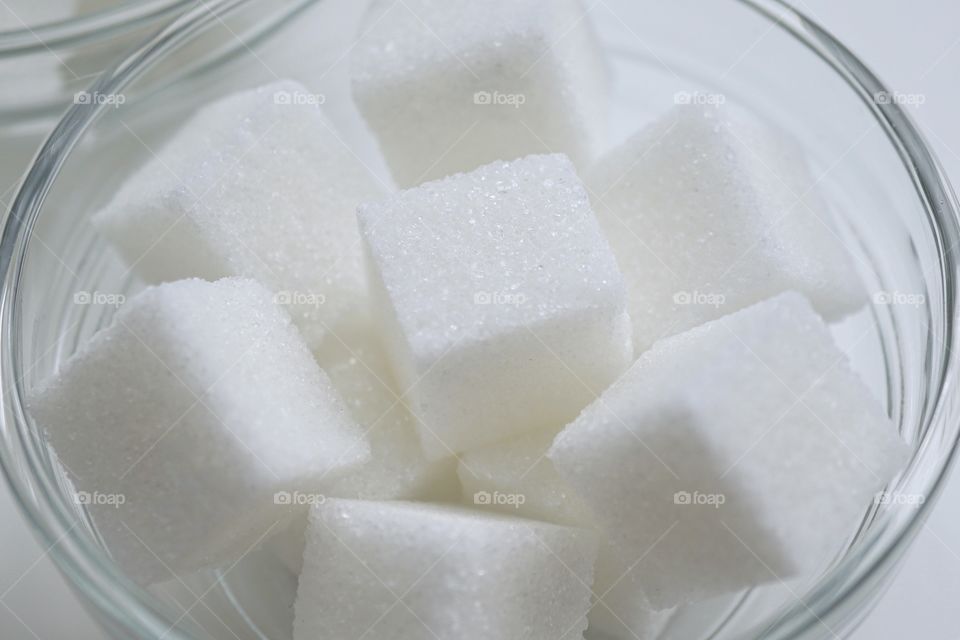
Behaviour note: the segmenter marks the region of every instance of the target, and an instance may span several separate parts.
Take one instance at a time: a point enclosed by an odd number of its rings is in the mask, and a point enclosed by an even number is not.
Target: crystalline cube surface
[[[790,292],[658,343],[557,437],[548,455],[563,479],[584,499],[624,568],[636,564],[635,583],[657,608],[810,572],[822,566],[852,532],[875,493],[901,468],[908,451],[889,418],[850,368],[819,317],[801,295]]]
[[[350,415],[361,427],[370,443],[371,460],[330,482],[323,493],[325,497],[354,498],[372,500],[424,500],[452,502],[460,496],[460,484],[456,474],[456,459],[428,460],[421,449],[414,421],[396,388],[384,350],[368,325],[364,324],[350,331],[342,330],[333,335],[315,352],[315,356],[346,404]],[[305,513],[271,538],[266,545],[291,572],[297,574],[301,571],[307,521]]]
[[[596,540],[590,531],[456,508],[413,503],[331,500],[312,509],[295,611],[294,640],[311,640],[322,637],[415,640],[431,637],[483,640],[491,638],[519,638],[548,640],[581,638],[587,623]]]
[[[585,176],[597,214],[609,238],[627,282],[635,346],[640,352],[659,340],[788,290],[801,291],[829,319],[860,308],[866,299],[851,258],[836,229],[798,144],[776,130],[718,107],[679,106],[602,157]]]
[[[579,163],[590,160],[605,120],[609,76],[591,27],[587,8],[577,0],[496,0],[479,3],[468,0],[411,0],[399,3],[375,0],[369,9],[351,59],[353,93],[360,110],[376,135],[397,183],[406,187],[499,160],[509,160],[534,153],[563,152]]]
[[[237,559],[288,515],[289,507],[274,498],[278,492],[315,492],[339,474],[368,460],[370,448],[325,374],[320,370],[285,311],[273,302],[273,294],[251,280],[229,278],[212,283],[192,279],[149,288],[120,308],[112,324],[97,334],[30,397],[29,408],[80,493],[93,508],[94,518],[114,558],[136,579],[146,584]],[[120,506],[102,506],[104,499],[95,496],[123,496]]]
[[[476,508],[553,523],[592,528],[595,522],[586,505],[562,478],[546,455],[557,433],[551,430],[532,433],[471,451],[461,456],[457,472],[461,481],[463,503]],[[652,639],[665,625],[672,611],[653,611],[636,582],[636,569],[624,564],[620,555],[601,539],[592,589],[596,600],[588,616],[590,631],[600,631],[613,637]]]
[[[488,444],[526,430],[562,426],[628,366],[631,352],[624,284],[606,240],[602,236],[584,190],[569,161],[560,154],[496,163],[409,190],[382,202],[362,205],[359,210],[360,227],[371,259],[371,288],[378,304],[391,357],[402,391],[409,396],[424,448],[434,458]]]
[[[454,499],[460,494],[454,460],[428,460],[421,449],[415,422],[405,405],[405,399],[399,395],[385,350],[366,325],[359,330],[339,333],[316,352],[318,360],[336,389],[344,399],[353,418],[365,430],[371,445],[371,460],[362,467],[339,478],[330,487],[329,494],[336,497],[378,500],[415,499],[420,500]]]
[[[284,81],[224,97],[198,111],[147,164],[131,177],[107,207],[95,216],[94,223],[115,245],[124,259],[151,283],[187,277],[215,278],[233,275],[255,278],[276,293],[311,342],[319,341],[329,327],[343,321],[364,304],[366,288],[361,246],[356,228],[355,209],[362,200],[381,198],[385,191],[333,130],[314,102],[316,97],[299,84]]]
[[[546,454],[557,432],[549,430],[531,433],[471,451],[461,456],[457,472],[461,482],[463,502],[479,509],[487,509],[537,520],[576,526],[591,526],[591,517],[587,509],[556,472]]]

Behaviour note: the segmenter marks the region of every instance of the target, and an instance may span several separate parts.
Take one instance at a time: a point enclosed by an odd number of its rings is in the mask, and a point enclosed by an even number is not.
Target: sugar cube
[[[345,402],[352,417],[365,431],[370,443],[371,457],[365,464],[340,476],[328,484],[325,496],[374,500],[429,500],[443,502],[455,501],[461,492],[454,458],[428,460],[421,450],[413,418],[407,410],[391,376],[385,352],[365,323],[350,330],[344,329],[332,335],[315,353],[316,358]],[[267,541],[265,546],[294,574],[300,574],[306,538],[307,517],[304,513]]]
[[[273,294],[254,281],[234,277],[213,283],[189,279],[146,289],[120,308],[113,321],[63,364],[61,370],[32,393],[27,406],[78,489],[78,500],[92,506],[94,520],[114,558],[139,582],[148,584],[211,566],[232,563],[269,534],[289,514],[292,494],[320,491],[328,481],[369,459],[369,446],[324,372],[319,368],[286,312],[273,301]]]
[[[580,639],[586,627],[596,543],[591,531],[443,506],[397,502],[330,500],[311,509],[304,562],[295,607],[294,640],[313,640],[320,637],[417,640],[429,637],[485,640],[492,638],[524,638],[528,640]]]
[[[545,430],[521,435],[516,438],[473,450],[461,455],[457,471],[462,489],[462,501],[479,509],[488,509],[531,519],[567,525],[588,527],[592,521],[589,511],[579,498],[558,475],[546,454],[552,443],[557,430]]]
[[[563,152],[579,163],[587,163],[594,155],[606,115],[609,74],[590,23],[589,10],[578,0],[491,0],[480,3],[469,0],[374,0],[366,15],[350,62],[355,102],[376,135],[396,181],[403,188],[499,160],[509,160],[535,153]]]
[[[555,431],[549,430],[529,434],[471,451],[461,456],[458,472],[461,481],[463,502],[478,509],[488,509],[535,520],[592,529],[594,521],[587,506],[560,476],[546,455],[556,435]],[[600,631],[614,637],[653,638],[668,621],[671,611],[654,611],[636,584],[636,576],[629,566],[623,566],[618,554],[601,540],[597,561],[593,589],[595,602],[588,616],[590,632]]]
[[[634,343],[639,353],[661,338],[681,332],[789,289],[807,294],[817,310],[832,320],[858,308],[865,303],[865,294],[851,258],[837,232],[825,202],[820,197],[800,146],[781,132],[733,113],[727,107],[679,106],[601,158],[585,175],[596,212],[609,238],[627,282],[630,314],[634,325]]]
[[[364,325],[336,333],[315,352],[318,361],[329,376],[334,387],[344,399],[353,418],[365,431],[370,442],[371,458],[365,465],[340,477],[331,483],[328,492],[330,496],[376,500],[416,499],[449,500],[456,499],[460,492],[455,459],[428,460],[421,449],[414,419],[408,411],[393,379],[386,353],[370,328]]]
[[[565,155],[546,155],[490,164],[475,171],[424,184],[378,203],[366,203],[358,209],[361,231],[371,259],[371,290],[379,308],[390,356],[402,390],[408,392],[425,452],[434,459],[489,444],[526,430],[563,426],[628,366],[631,356],[629,319],[625,309],[625,287],[610,248],[600,231],[584,189]]]
[[[892,421],[852,371],[818,315],[803,296],[790,292],[658,343],[557,437],[548,455],[562,478],[583,498],[624,568],[637,563],[636,583],[654,606],[660,608],[815,571],[852,534],[874,495],[897,473],[909,454]]]
[[[355,208],[361,200],[383,197],[384,189],[349,151],[312,100],[315,96],[299,84],[284,81],[224,97],[197,112],[155,157],[131,177],[106,208],[96,215],[93,222],[115,245],[124,259],[151,283],[187,277],[216,278],[233,275],[254,278],[275,292],[311,343],[321,340],[329,328],[347,318],[365,303],[366,285],[361,246],[356,227]]]

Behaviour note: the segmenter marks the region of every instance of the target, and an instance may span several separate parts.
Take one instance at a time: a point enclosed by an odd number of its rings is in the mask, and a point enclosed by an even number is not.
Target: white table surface
[[[891,88],[904,93],[925,95],[924,104],[911,109],[953,180],[960,185],[960,4],[957,0],[793,0],[796,4],[842,39],[877,71]],[[853,636],[854,640],[960,640],[960,474],[955,474],[926,527],[913,546],[900,573],[869,618]],[[96,628],[23,523],[5,487],[0,489],[0,640],[101,640],[105,635]]]

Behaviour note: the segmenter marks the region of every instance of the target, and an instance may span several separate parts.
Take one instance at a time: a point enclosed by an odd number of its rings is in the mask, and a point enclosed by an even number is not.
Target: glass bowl
[[[958,438],[956,386],[956,253],[960,235],[957,202],[936,159],[903,109],[904,97],[889,90],[841,44],[806,17],[777,0],[655,1],[601,0],[590,11],[615,75],[608,143],[617,142],[678,101],[727,102],[794,134],[802,143],[817,176],[816,187],[826,199],[873,301],[868,308],[832,328],[853,364],[884,404],[914,452],[907,468],[891,483],[816,576],[761,587],[678,610],[672,617],[664,638],[831,638],[845,636],[869,611],[932,507],[951,464]],[[131,169],[150,158],[153,150],[199,105],[225,93],[285,77],[298,79],[324,98],[325,109],[358,156],[376,163],[375,146],[351,104],[345,62],[362,4],[348,0],[212,0],[178,18],[87,89],[91,95],[124,97],[73,105],[52,132],[29,171],[5,223],[0,254],[3,277],[0,334],[2,377],[2,466],[24,512],[56,562],[109,632],[119,638],[290,638],[296,578],[268,549],[255,549],[236,565],[145,589],[133,585],[110,560],[89,517],[25,410],[24,395],[110,319],[118,300],[142,287],[92,231],[88,218],[109,199]],[[231,20],[233,37],[223,40],[223,19]]]

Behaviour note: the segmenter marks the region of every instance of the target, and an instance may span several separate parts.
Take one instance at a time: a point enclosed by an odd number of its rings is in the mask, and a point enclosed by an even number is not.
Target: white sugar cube
[[[355,208],[362,200],[382,197],[384,190],[342,141],[315,104],[318,98],[296,83],[285,81],[228,96],[198,111],[151,160],[130,178],[106,208],[95,216],[94,223],[112,241],[126,261],[151,283],[187,277],[215,278],[232,275],[254,278],[273,290],[311,342],[319,341],[330,326],[342,321],[364,305],[366,288],[361,246],[356,227]]]
[[[591,160],[605,121],[608,91],[608,71],[590,23],[589,10],[578,0],[409,0],[397,3],[390,0],[375,0],[367,12],[351,61],[353,93],[358,106],[377,137],[396,181],[404,188],[498,160],[510,160],[534,153],[563,152],[579,164]]]
[[[516,438],[473,450],[462,455],[457,471],[462,489],[462,501],[479,509],[486,509],[537,520],[576,526],[591,526],[591,516],[583,503],[558,475],[546,454],[557,431],[547,430],[522,435]]]
[[[95,522],[115,559],[139,582],[147,584],[201,568],[235,561],[289,515],[290,493],[320,491],[326,483],[369,458],[369,445],[283,309],[273,302],[273,294],[249,279],[226,279],[213,283],[190,279],[149,288],[123,305],[110,326],[99,332],[30,397],[29,409],[83,496],[120,496],[116,508],[90,498]]]
[[[541,431],[474,450],[461,456],[458,472],[463,490],[461,501],[478,509],[487,509],[536,520],[592,529],[594,520],[587,507],[556,470],[546,455],[556,435],[554,431]],[[634,572],[620,561],[618,554],[607,545],[601,544],[598,556],[593,587],[595,603],[588,616],[590,632],[600,631],[616,638],[654,638],[668,621],[671,611],[654,611],[637,586]]]
[[[818,191],[799,144],[779,132],[718,107],[680,106],[602,157],[585,176],[598,216],[610,240],[627,281],[635,348],[640,352],[659,339],[680,332],[790,289],[807,294],[818,311],[831,320],[861,307],[866,297],[853,263]]]
[[[331,500],[312,509],[305,556],[295,608],[294,639],[343,638],[418,640],[431,637],[482,640],[494,638],[523,638],[529,640],[580,639],[585,628],[596,543],[590,531],[447,507],[411,503]]]
[[[459,498],[460,490],[455,458],[428,460],[422,452],[414,421],[397,390],[391,375],[386,355],[369,328],[362,325],[351,331],[341,331],[334,334],[315,353],[316,358],[345,402],[352,417],[365,431],[370,443],[371,457],[369,461],[332,481],[325,490],[325,496],[374,500],[426,500],[451,502]],[[292,573],[299,574],[302,566],[307,521],[305,513],[276,534],[265,545]]]
[[[629,319],[625,310],[625,288],[614,258],[590,208],[588,198],[568,159],[560,154],[497,163],[408,190],[382,202],[362,205],[359,209],[360,228],[371,258],[371,289],[378,302],[391,357],[401,388],[409,395],[425,452],[431,457],[441,457],[492,443],[526,430],[563,426],[628,366],[631,355]]]
[[[392,376],[386,353],[370,329],[365,327],[351,331],[341,331],[329,339],[315,354],[322,367],[328,374],[334,387],[344,399],[353,418],[365,431],[371,446],[371,460],[360,468],[342,476],[332,483],[328,491],[330,496],[376,500],[417,499],[448,500],[458,498],[460,491],[455,459],[428,460],[420,447],[415,421],[409,412]]]
[[[825,325],[801,295],[790,292],[656,344],[631,369],[557,437],[548,455],[559,473],[587,504],[624,567],[637,563],[637,585],[657,608],[814,571],[824,564],[853,532],[875,493],[898,472],[909,454],[894,425],[836,348]]]

